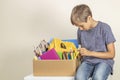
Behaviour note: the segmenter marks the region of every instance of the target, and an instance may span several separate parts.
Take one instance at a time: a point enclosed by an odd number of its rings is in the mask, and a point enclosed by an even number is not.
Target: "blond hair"
[[[87,5],[83,4],[79,5],[78,5],[73,8],[71,15],[71,22],[74,26],[76,23],[77,22],[87,22],[87,17],[90,16],[92,17],[92,13],[90,9]]]

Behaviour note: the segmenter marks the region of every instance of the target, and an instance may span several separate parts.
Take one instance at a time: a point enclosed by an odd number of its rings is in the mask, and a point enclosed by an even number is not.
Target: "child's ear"
[[[90,16],[87,17],[87,22],[90,21],[91,21],[92,17]]]

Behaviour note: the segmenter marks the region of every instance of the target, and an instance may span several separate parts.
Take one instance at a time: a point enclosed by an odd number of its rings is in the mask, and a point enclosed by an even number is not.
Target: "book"
[[[60,58],[54,48],[51,49],[44,53],[40,56],[41,60],[60,60]]]

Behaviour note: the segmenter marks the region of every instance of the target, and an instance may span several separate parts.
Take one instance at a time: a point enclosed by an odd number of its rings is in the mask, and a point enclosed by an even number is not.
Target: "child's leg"
[[[110,66],[106,63],[103,62],[98,64],[95,66],[94,72],[92,78],[92,80],[107,80],[108,77],[111,72],[111,70]]]
[[[88,80],[90,76],[93,71],[94,67],[95,66],[87,62],[82,62],[82,64],[80,64],[80,65],[75,76],[75,80]]]

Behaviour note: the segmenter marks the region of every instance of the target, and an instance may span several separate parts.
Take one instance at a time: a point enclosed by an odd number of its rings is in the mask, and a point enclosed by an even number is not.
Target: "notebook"
[[[54,48],[51,49],[44,53],[40,56],[41,60],[59,60],[60,58]]]

